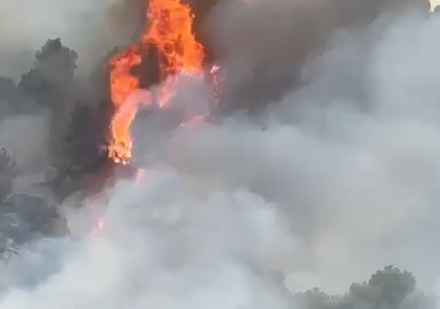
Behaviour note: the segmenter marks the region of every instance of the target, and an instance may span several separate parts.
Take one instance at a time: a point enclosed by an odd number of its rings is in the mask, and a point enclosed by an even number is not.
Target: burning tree
[[[204,47],[196,40],[193,30],[194,15],[188,5],[178,0],[150,0],[147,7],[146,18],[149,22],[147,27],[143,30],[139,39],[139,43],[131,46],[122,53],[114,56],[110,60],[111,67],[110,72],[110,84],[111,100],[115,107],[116,112],[111,123],[111,129],[108,151],[109,156],[114,162],[124,164],[128,163],[131,157],[132,142],[129,130],[136,113],[141,99],[133,94],[137,89],[146,88],[156,81],[162,82],[162,87],[155,101],[152,95],[142,103],[150,106],[155,103],[161,109],[167,108],[170,98],[174,96],[173,89],[176,79],[175,75],[184,72],[188,74],[204,74],[203,64],[205,56]],[[156,69],[153,75],[149,70],[146,76],[139,72],[148,60],[153,58],[156,62]],[[135,74],[136,68],[140,74]]]

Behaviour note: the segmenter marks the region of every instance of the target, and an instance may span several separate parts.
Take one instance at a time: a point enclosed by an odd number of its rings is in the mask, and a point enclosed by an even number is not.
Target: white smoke
[[[14,159],[20,169],[27,169],[31,166],[46,161],[47,157],[47,153],[46,152],[48,131],[47,120],[42,114],[37,116],[19,116],[6,118],[0,122],[0,147],[5,147]]]
[[[330,292],[344,291],[351,282],[366,279],[372,271],[391,263],[412,270],[422,287],[429,290],[438,279],[440,250],[436,247],[440,173],[440,81],[438,56],[440,45],[434,38],[440,27],[440,16],[429,17],[414,13],[383,24],[381,19],[365,29],[336,32],[323,55],[308,61],[300,73],[306,85],[290,91],[276,104],[267,109],[257,123],[245,116],[233,115],[220,124],[177,130],[172,138],[162,135],[160,143],[168,151],[162,162],[150,162],[144,179],[138,182],[122,182],[107,192],[108,206],[99,200],[90,202],[89,207],[103,212],[104,229],[97,234],[70,242],[71,252],[61,259],[59,268],[50,278],[41,278],[33,288],[24,288],[21,281],[2,281],[5,289],[0,299],[0,309],[128,308],[286,308],[290,305],[285,296],[265,279],[266,272],[277,268],[285,272],[288,286],[294,290],[305,289],[316,285]],[[27,261],[27,278],[51,260],[42,260],[34,266],[25,253],[16,263]],[[11,264],[7,278],[16,278],[21,274],[10,271],[21,267]],[[146,136],[137,134],[134,143],[147,144]],[[234,73],[233,60],[226,59],[227,68]],[[182,100],[195,100],[194,96],[187,95]]]
[[[439,16],[428,17],[417,12],[395,19],[391,24],[378,20],[366,29],[336,32],[325,54],[310,61],[302,70],[302,77],[307,85],[288,94],[265,114],[263,127],[256,125],[242,117],[234,116],[219,126],[208,126],[182,133],[168,151],[174,167],[199,180],[199,186],[213,185],[228,188],[247,188],[267,201],[274,204],[288,220],[291,235],[296,238],[294,253],[288,256],[279,256],[277,263],[266,267],[284,269],[291,289],[304,289],[315,285],[331,291],[344,291],[351,282],[361,280],[375,269],[391,263],[413,270],[423,288],[430,289],[438,278],[438,260],[440,252],[432,247],[436,233],[436,193],[438,189],[439,153],[438,101],[440,90],[436,57],[440,47],[433,37],[440,25]],[[237,67],[230,66],[231,76],[241,78]],[[247,50],[250,59],[257,54]]]
[[[183,177],[162,170],[157,172],[151,171],[142,182],[135,184],[122,184],[113,190],[105,219],[106,224],[99,234],[81,242],[69,257],[65,257],[59,272],[29,292],[16,288],[7,292],[1,300],[0,308],[73,308],[77,307],[90,308],[101,306],[112,308],[142,308],[151,306],[165,308],[177,307],[186,308],[200,308],[210,306],[221,308],[253,305],[263,308],[273,304],[276,308],[286,308],[286,301],[249,270],[249,263],[261,263],[276,259],[279,252],[284,252],[286,247],[293,245],[274,206],[264,201],[258,196],[244,190],[214,191],[200,194],[188,187],[189,183]],[[36,270],[28,266],[28,275]],[[212,303],[217,298],[218,304]]]

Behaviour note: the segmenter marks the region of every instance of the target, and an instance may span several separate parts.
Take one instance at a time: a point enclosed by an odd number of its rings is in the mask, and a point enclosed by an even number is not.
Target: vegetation
[[[300,304],[302,308],[313,309],[428,309],[435,308],[435,304],[434,299],[427,296],[416,289],[416,280],[410,272],[401,270],[393,266],[386,266],[385,268],[374,273],[368,281],[361,283],[353,283],[345,295],[330,296],[323,292],[318,288],[312,289],[304,293],[298,293],[292,296],[292,304]]]

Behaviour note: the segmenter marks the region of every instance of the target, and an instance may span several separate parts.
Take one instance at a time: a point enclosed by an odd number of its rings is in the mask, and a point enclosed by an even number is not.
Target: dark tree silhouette
[[[16,164],[4,147],[0,151],[0,201],[4,201],[5,199],[9,197],[12,192],[13,182],[16,176]]]
[[[362,302],[372,304],[373,308],[380,308],[384,307],[393,308],[397,308],[407,296],[414,292],[416,284],[416,281],[412,275],[412,274],[406,271],[402,272],[399,269],[392,266],[387,266],[382,270],[378,271],[372,275],[368,282],[364,282],[363,284],[353,284],[350,288],[350,297],[356,302]]]
[[[86,104],[77,104],[71,115],[71,120],[69,124],[68,134],[65,139],[66,147],[66,156],[68,160],[73,168],[71,171],[73,177],[80,177],[85,174],[96,172],[106,160],[106,142],[105,138],[107,131],[107,127],[104,121],[106,119],[100,119],[99,114]]]
[[[29,73],[23,75],[19,84],[19,89],[27,96],[31,98],[41,106],[46,108],[51,114],[51,127],[50,148],[53,160],[58,161],[62,160],[60,157],[62,153],[62,145],[61,141],[66,133],[66,123],[68,122],[69,110],[74,106],[77,99],[82,93],[78,88],[74,80],[74,72],[76,68],[77,53],[67,47],[63,46],[59,38],[54,40],[48,40],[41,50],[36,53],[34,67]]]
[[[368,281],[361,283],[353,283],[345,295],[334,296],[330,296],[323,292],[318,288],[313,289],[303,293],[299,293],[294,296],[296,303],[307,309],[404,309],[423,309],[435,309],[435,304],[432,299],[416,291],[416,280],[410,272],[406,271],[402,271],[395,267],[391,266],[386,266],[385,268],[374,273]]]
[[[62,45],[60,38],[52,40],[48,40],[41,50],[35,54],[36,60],[34,64],[34,68],[28,73],[22,76],[19,87],[26,95],[35,99],[40,105],[49,107],[55,109],[64,108],[66,99],[67,101],[74,85],[74,72],[77,66],[76,61],[78,56],[76,52]]]

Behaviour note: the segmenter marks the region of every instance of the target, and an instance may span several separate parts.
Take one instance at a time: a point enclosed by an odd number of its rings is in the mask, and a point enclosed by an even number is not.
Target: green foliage
[[[363,284],[353,284],[350,288],[350,297],[357,301],[361,301],[367,303],[372,304],[374,308],[381,308],[384,306],[391,308],[395,308],[399,306],[407,296],[414,292],[416,284],[416,281],[412,274],[406,271],[403,272],[392,266],[387,266],[382,270],[378,271],[372,275],[368,282],[364,282]]]
[[[76,60],[77,62],[78,55],[75,51],[64,46],[59,38],[52,40],[48,40],[44,46],[35,54],[36,60],[36,67],[42,70],[45,76],[51,78],[60,78],[63,80],[73,79],[74,72],[77,67]]]
[[[319,288],[315,288],[304,293],[298,293],[294,295],[294,303],[302,308],[309,309],[407,309],[431,309],[435,308],[435,304],[432,299],[416,291],[416,281],[414,277],[410,272],[401,270],[393,266],[386,266],[385,268],[374,273],[368,281],[361,283],[353,283],[345,295],[335,296],[330,296],[323,292]]]
[[[62,102],[69,98],[67,91],[74,86],[74,72],[77,67],[76,63],[78,56],[75,51],[64,46],[59,38],[52,40],[48,40],[42,48],[35,55],[36,59],[34,64],[34,68],[26,74],[22,76],[18,87],[23,93],[37,101],[41,106],[48,106],[53,109],[56,109],[63,106]]]
[[[5,148],[0,149],[0,201],[4,201],[12,192],[13,182],[16,176],[16,166],[15,162]]]

